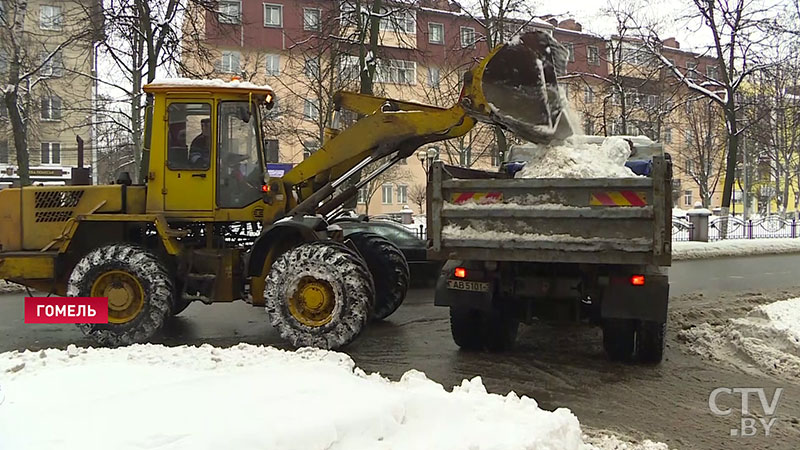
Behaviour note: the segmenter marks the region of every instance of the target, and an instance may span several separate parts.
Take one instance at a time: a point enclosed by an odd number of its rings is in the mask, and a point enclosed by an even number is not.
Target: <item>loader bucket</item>
[[[567,50],[559,44],[547,33],[537,31],[523,34],[493,53],[486,63],[481,79],[481,90],[488,104],[490,122],[494,122],[528,140],[535,143],[547,144],[554,140],[562,140],[574,133],[565,113],[566,99],[562,98],[557,83],[557,76],[562,75],[566,72]]]

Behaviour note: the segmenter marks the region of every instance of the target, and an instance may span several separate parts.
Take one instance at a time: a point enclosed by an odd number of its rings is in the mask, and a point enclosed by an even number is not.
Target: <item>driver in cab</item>
[[[211,130],[210,118],[201,119],[201,134],[195,137],[190,145],[189,156],[189,162],[192,167],[197,168],[207,168],[210,160]]]

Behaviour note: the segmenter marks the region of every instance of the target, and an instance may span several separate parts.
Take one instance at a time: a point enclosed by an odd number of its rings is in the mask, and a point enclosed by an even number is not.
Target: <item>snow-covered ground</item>
[[[745,317],[730,319],[721,324],[710,324],[706,322],[679,332],[679,338],[688,344],[692,351],[707,358],[731,364],[747,371],[761,371],[777,377],[789,379],[796,381],[800,380],[800,298],[793,298],[755,307]]]
[[[9,283],[0,279],[0,294],[4,294],[22,292],[24,289],[24,287],[15,283]]]
[[[767,254],[800,253],[800,238],[775,238],[774,239],[732,240],[726,240],[710,242],[672,242],[672,254],[673,260],[685,260],[732,256],[745,256]]]
[[[567,449],[614,448],[601,436],[585,444],[577,417],[563,407],[551,412],[540,409],[535,400],[510,393],[506,395],[488,394],[479,377],[464,381],[449,392],[417,370],[407,371],[397,383],[359,370],[347,354],[311,349],[291,351],[241,344],[231,348],[143,345],[114,349],[86,349],[69,346],[66,351],[51,349],[35,352],[9,352],[0,354],[0,390],[5,398],[0,401],[0,448],[7,449],[195,449],[426,449]]]

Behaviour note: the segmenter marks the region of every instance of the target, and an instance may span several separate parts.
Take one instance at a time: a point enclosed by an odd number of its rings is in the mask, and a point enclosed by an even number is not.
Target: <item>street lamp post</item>
[[[432,146],[425,150],[420,149],[416,154],[417,157],[420,161],[424,171],[427,174],[432,163],[438,156],[439,152],[438,148],[436,146]]]

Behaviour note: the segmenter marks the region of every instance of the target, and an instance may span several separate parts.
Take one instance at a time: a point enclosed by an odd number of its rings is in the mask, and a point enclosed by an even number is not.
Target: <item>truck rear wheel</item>
[[[642,321],[638,324],[637,337],[637,360],[641,362],[656,364],[662,361],[665,348],[666,322]]]
[[[633,357],[636,340],[636,325],[634,320],[626,319],[605,319],[602,326],[603,336],[603,346],[609,358],[613,361],[630,361]]]
[[[372,278],[363,260],[344,245],[329,241],[319,241],[300,245],[282,254],[273,264],[267,277],[265,292],[266,309],[272,325],[277,329],[281,337],[296,347],[306,346],[333,349],[346,345],[356,338],[365,327],[371,316],[375,292]]]
[[[480,350],[485,349],[492,352],[501,352],[511,349],[515,344],[518,332],[519,320],[508,312],[499,310],[487,311],[463,308],[450,307],[451,332],[455,343],[464,350]]]
[[[68,281],[67,295],[81,297],[108,297],[108,308],[109,322],[105,324],[78,324],[80,330],[101,345],[108,346],[117,346],[145,342],[155,335],[163,326],[165,320],[171,314],[173,306],[173,287],[171,277],[163,264],[156,256],[144,249],[131,244],[117,244],[98,248],[90,252],[79,261],[73,270]]]
[[[368,232],[357,232],[348,236],[353,242],[365,261],[374,281],[376,295],[373,318],[381,321],[396,311],[405,299],[409,284],[410,275],[408,265],[404,255],[396,245],[382,236]]]

